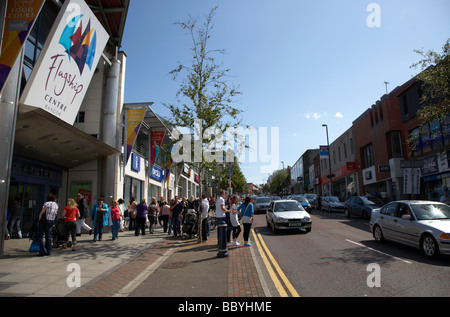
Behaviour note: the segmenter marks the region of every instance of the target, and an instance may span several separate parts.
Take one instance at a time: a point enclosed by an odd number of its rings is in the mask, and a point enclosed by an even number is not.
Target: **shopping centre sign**
[[[69,124],[73,124],[75,120],[100,58],[109,38],[108,34],[87,5],[84,0],[72,0],[65,2],[54,24],[21,98],[20,104],[43,109]]]

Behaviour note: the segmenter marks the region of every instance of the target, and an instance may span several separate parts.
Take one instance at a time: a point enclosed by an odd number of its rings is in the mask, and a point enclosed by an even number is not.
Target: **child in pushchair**
[[[54,248],[58,248],[60,246],[67,243],[66,238],[64,226],[64,219],[60,218],[56,222],[53,228],[52,235],[52,243]],[[67,244],[67,248],[72,246],[72,242],[70,240]]]
[[[182,227],[182,239],[186,239],[186,236],[188,236],[190,240],[194,234],[195,235],[197,232],[198,223],[197,222],[197,214],[194,212],[188,212],[187,214],[186,212],[184,223]]]

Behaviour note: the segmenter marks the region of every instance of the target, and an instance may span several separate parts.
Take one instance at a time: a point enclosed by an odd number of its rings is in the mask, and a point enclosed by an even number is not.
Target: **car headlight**
[[[288,222],[288,219],[282,218],[277,218],[277,222],[284,223]]]
[[[307,216],[302,219],[302,220],[306,222],[310,222],[311,220],[311,218]]]

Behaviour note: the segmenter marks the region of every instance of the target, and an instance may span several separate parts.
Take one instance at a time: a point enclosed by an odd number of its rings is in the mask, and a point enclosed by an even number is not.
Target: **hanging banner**
[[[128,162],[128,160],[131,154],[132,150],[133,147],[141,126],[146,112],[145,108],[141,109],[128,109],[127,120],[127,145],[126,162]]]
[[[26,40],[43,6],[45,0],[37,0],[19,1],[8,1],[5,16],[0,58],[0,94],[12,68],[18,56],[20,51]]]
[[[152,131],[151,134],[151,162],[150,166],[152,166],[156,163],[158,159],[158,155],[160,154],[160,147],[162,143],[165,133],[165,131]]]
[[[43,109],[69,124],[73,124],[75,120],[101,56],[109,38],[108,34],[84,0],[65,1],[51,30],[48,38],[30,77],[21,98],[20,104]]]

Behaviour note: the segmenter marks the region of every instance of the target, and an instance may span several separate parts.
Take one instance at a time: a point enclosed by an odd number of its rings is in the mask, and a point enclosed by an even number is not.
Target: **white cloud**
[[[317,120],[321,117],[321,115],[317,113],[314,113],[314,119]]]
[[[305,114],[306,119],[310,119],[311,115],[308,113],[309,114]]]
[[[343,116],[342,113],[338,112],[335,114],[336,119],[337,118],[341,118],[342,120]]]

